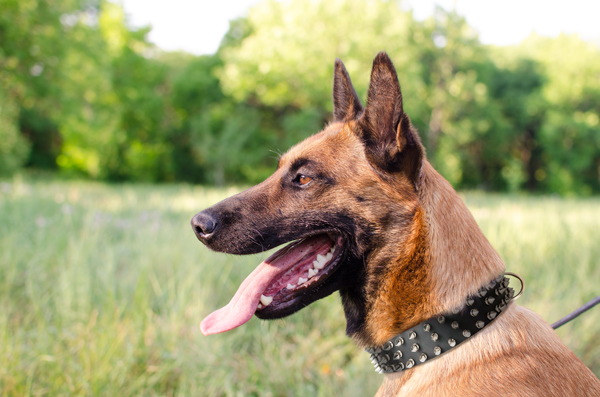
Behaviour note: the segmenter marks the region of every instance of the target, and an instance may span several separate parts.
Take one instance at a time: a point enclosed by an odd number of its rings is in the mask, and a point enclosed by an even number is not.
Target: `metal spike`
[[[394,360],[398,360],[403,357],[403,355],[402,351],[399,350],[395,352],[393,358]]]
[[[404,363],[400,362],[398,365],[398,368],[401,370],[403,370],[405,367]]]
[[[398,346],[402,345],[404,343],[404,339],[400,336],[395,339],[395,345]]]
[[[456,343],[455,339],[451,338],[448,341],[449,346],[453,347],[457,344]]]
[[[421,355],[419,357],[420,362],[425,362],[427,359],[428,358],[426,354],[425,353],[421,353]]]
[[[452,314],[458,314],[460,311],[460,309],[458,308],[456,308],[452,310]]]
[[[472,317],[476,317],[479,313],[480,312],[476,309],[472,309],[470,312],[470,314]]]
[[[485,289],[481,289],[479,292],[479,297],[483,298],[487,293],[487,290]]]
[[[492,320],[496,317],[497,313],[498,312],[492,311],[491,311],[487,314],[487,318],[490,320]]]
[[[441,354],[442,350],[440,346],[435,346],[437,347],[434,347],[433,351],[436,356]]]
[[[424,331],[429,332],[431,328],[431,325],[427,323],[423,325],[423,327]]]
[[[494,303],[495,299],[494,297],[490,296],[485,299],[485,301],[486,305],[490,305]]]
[[[458,329],[459,325],[457,321],[453,321],[451,324],[451,327],[454,329]]]
[[[476,327],[480,329],[482,329],[485,325],[484,321],[477,321],[476,323]]]
[[[387,341],[383,347],[384,350],[389,350],[393,348],[394,346],[392,342],[390,341],[388,341],[388,343]]]
[[[410,340],[411,338],[411,340],[416,338],[417,336],[416,332],[412,331],[411,333],[410,331],[409,338]]]
[[[467,298],[466,305],[468,306],[472,306],[474,303],[474,299],[470,298],[468,300]]]
[[[406,364],[406,368],[412,368],[415,364],[414,360],[413,359],[409,359]]]
[[[471,332],[468,330],[463,330],[463,332],[462,333],[465,338],[467,338],[471,336]]]
[[[420,347],[417,343],[414,343],[411,348],[411,351],[414,352],[418,351]]]
[[[437,320],[438,320],[438,323],[443,324],[445,321],[445,317],[443,316],[439,316]]]
[[[434,333],[431,334],[431,338],[433,342],[434,340],[434,342],[438,340],[439,335],[438,334],[434,332]]]
[[[388,362],[389,360],[389,355],[385,354],[387,355],[384,355],[380,358],[379,362],[380,364],[384,364]]]

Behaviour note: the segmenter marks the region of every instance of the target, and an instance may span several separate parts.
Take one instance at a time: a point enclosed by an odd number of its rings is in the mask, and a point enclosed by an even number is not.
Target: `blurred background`
[[[255,319],[225,334],[203,338],[197,326],[204,316],[227,303],[241,282],[266,255],[238,257],[210,252],[197,241],[188,224],[194,213],[267,177],[275,168],[278,155],[330,122],[334,58],[342,58],[361,98],[365,99],[373,57],[380,51],[387,50],[398,71],[406,110],[419,130],[430,161],[454,185],[510,271],[523,275],[528,287],[519,302],[552,323],[600,293],[600,52],[599,3],[595,0],[550,1],[412,0],[237,0],[208,1],[0,0],[0,395],[331,396],[372,396],[381,382],[367,358],[345,335],[345,321],[337,293],[284,320],[265,322]],[[600,376],[600,317],[597,308],[558,330],[559,336],[594,372]]]
[[[514,2],[501,7],[473,1],[445,1],[447,8],[435,7],[435,2],[362,1],[277,1],[169,2],[129,0],[119,3],[97,0],[0,1],[0,172],[6,175],[23,169],[51,171],[105,181],[184,181],[209,184],[256,183],[272,172],[276,156],[303,138],[320,130],[331,117],[332,65],[336,56],[344,60],[361,97],[365,97],[371,63],[378,50],[387,50],[398,70],[407,110],[421,134],[431,161],[457,188],[587,195],[600,192],[600,30],[592,17],[600,12],[594,1],[575,1],[572,8],[552,2]],[[483,45],[476,24],[489,44]],[[461,11],[475,22],[471,25]]]

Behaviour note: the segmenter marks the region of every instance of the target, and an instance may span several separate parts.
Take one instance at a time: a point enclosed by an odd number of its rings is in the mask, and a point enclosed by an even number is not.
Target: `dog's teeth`
[[[306,282],[308,280],[306,279],[305,279],[301,277],[300,277],[298,281],[298,285],[300,285]]]
[[[316,275],[318,271],[318,270],[313,269],[309,269],[308,272],[308,278],[310,278]]]
[[[321,255],[317,255],[317,259],[313,262],[313,265],[315,269],[322,269],[325,265],[327,262],[327,258]]]
[[[264,306],[268,306],[273,300],[273,297],[269,297],[262,295],[261,296],[260,301]]]
[[[258,303],[258,309],[262,309],[263,307],[264,306],[260,303]]]
[[[295,285],[289,284],[287,284],[287,289],[291,290],[292,289],[296,286]]]
[[[330,250],[330,253],[329,251],[325,257],[326,261],[328,261],[332,259],[333,255],[333,254]]]

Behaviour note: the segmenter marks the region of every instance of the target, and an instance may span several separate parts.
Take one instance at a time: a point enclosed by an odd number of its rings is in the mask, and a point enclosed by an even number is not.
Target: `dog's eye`
[[[312,178],[302,174],[298,174],[295,179],[294,182],[298,183],[300,185],[305,185],[309,183],[312,179]]]

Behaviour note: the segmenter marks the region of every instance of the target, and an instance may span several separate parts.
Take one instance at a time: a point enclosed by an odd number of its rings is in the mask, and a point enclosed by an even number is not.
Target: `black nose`
[[[211,215],[205,212],[200,212],[193,217],[191,221],[191,225],[198,239],[205,239],[211,235],[215,230],[217,226],[217,220]]]

